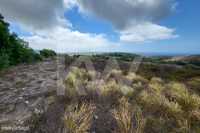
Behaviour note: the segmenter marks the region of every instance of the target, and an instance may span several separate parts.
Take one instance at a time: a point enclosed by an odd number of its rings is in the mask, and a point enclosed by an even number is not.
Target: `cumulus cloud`
[[[87,13],[95,15],[104,19],[110,22],[118,29],[122,29],[128,26],[133,23],[138,23],[142,21],[157,21],[167,16],[173,9],[175,3],[171,0],[78,0],[78,7],[79,5],[81,11]]]
[[[121,31],[120,34],[121,32],[120,40],[123,42],[131,43],[140,42],[150,41],[157,40],[162,40],[167,39],[174,38],[178,37],[178,35],[174,35],[174,29],[170,29],[166,27],[151,23],[140,23],[142,24],[134,25],[132,28],[130,25],[130,27],[126,29]]]
[[[64,18],[64,12],[69,10],[76,6],[77,6],[81,14],[94,15],[99,18],[103,19],[111,23],[120,36],[119,39],[121,44],[126,43],[131,43],[165,39],[174,38],[178,36],[173,34],[175,30],[167,27],[156,24],[159,20],[161,20],[172,12],[177,7],[177,3],[173,2],[176,0],[0,0],[0,12],[5,18],[11,22],[17,23],[24,29],[30,31],[34,36],[24,37],[25,40],[29,42],[31,47],[35,49],[50,48],[56,50],[59,52],[69,51],[67,52],[76,51],[106,51],[113,50],[118,47],[119,43],[115,44],[107,39],[104,34],[83,33],[76,31],[70,30],[73,24]]]
[[[71,23],[67,20],[63,18],[64,10],[68,10],[76,4],[76,0],[17,0],[19,1],[13,0],[0,0],[0,13],[2,13],[5,18],[11,22],[18,23],[23,29],[27,30],[34,35],[23,37],[23,39],[29,42],[29,46],[35,49],[39,50],[45,48],[56,50],[58,52],[66,52],[89,51],[108,51],[111,47],[115,47],[113,43],[106,39],[106,37],[102,34],[98,34],[82,33],[78,31],[73,31],[69,28],[72,27]]]
[[[115,28],[120,34],[120,40],[123,42],[129,42],[129,43],[149,41],[157,40],[161,40],[173,38],[177,37],[177,35],[174,35],[174,29],[171,29],[167,27],[156,24],[159,20],[161,20],[167,16],[172,12],[174,11],[177,5],[177,3],[173,0],[77,0],[78,2],[76,3],[79,8],[81,13],[85,13],[90,15],[94,15],[112,23]]]
[[[118,45],[111,42],[107,40],[103,34],[97,34],[99,35],[87,33],[82,33],[78,31],[72,31],[67,28],[61,27],[62,26],[58,26],[51,31],[43,31],[36,35],[28,37],[24,37],[25,40],[29,42],[31,47],[39,50],[45,48],[53,49],[54,50],[61,53],[68,52],[89,52],[87,51],[94,52],[113,51]]]
[[[49,28],[53,27],[59,23],[63,23],[62,15],[64,11],[63,2],[62,0],[1,0],[0,3],[0,13],[4,15],[7,20],[19,23],[24,27],[30,29],[42,29]]]

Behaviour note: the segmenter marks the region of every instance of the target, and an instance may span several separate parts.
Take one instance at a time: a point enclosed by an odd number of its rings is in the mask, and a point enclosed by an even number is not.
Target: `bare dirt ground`
[[[16,67],[11,68],[5,71],[0,73],[0,132],[10,132],[8,131],[14,132],[18,130],[21,132],[28,129],[23,129],[26,121],[30,119],[33,114],[40,114],[47,110],[53,99],[52,95],[55,95],[57,86],[56,82],[57,80],[57,67],[58,65],[56,60],[49,59],[42,62],[37,63],[29,65],[20,65]],[[23,128],[21,129],[15,129],[13,128]]]

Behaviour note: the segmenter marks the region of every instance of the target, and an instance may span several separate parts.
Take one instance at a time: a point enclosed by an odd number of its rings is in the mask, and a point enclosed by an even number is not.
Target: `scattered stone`
[[[94,115],[94,119],[98,119],[98,116],[96,115]]]
[[[22,100],[23,98],[24,97],[19,97],[19,100]]]

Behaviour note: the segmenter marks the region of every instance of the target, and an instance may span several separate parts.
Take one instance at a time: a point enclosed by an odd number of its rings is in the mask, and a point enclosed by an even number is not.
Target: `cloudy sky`
[[[178,0],[0,0],[0,12],[10,24],[10,30],[18,34],[20,37],[29,42],[30,47],[38,50],[45,48],[53,49],[59,52],[108,52],[112,51],[154,53],[184,53],[193,54],[200,53],[200,26],[200,17],[198,17],[200,1]]]

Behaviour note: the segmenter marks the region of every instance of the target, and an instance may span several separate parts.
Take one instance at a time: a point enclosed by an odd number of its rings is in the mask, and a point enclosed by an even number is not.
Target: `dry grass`
[[[196,94],[190,94],[185,85],[180,83],[176,83],[172,82],[173,83],[168,84],[168,86],[170,93],[171,97],[172,97],[181,105],[183,110],[188,112],[189,111],[196,110],[200,108],[200,97]]]
[[[144,128],[145,122],[145,121],[142,115],[141,110],[134,110],[133,106],[129,103],[127,99],[123,97],[120,101],[120,104],[118,109],[114,109],[112,112],[113,115],[117,122],[118,126],[118,128],[116,132],[123,133],[142,133]]]
[[[106,74],[105,79],[115,78],[115,79],[122,76],[122,71],[114,69],[111,70],[111,71]]]
[[[162,80],[163,79],[157,78],[152,78],[149,84],[149,87],[155,91],[157,93],[161,94],[164,89],[164,84]]]
[[[92,80],[98,73],[91,71],[88,72],[84,70],[76,68],[73,68],[66,79],[67,93],[70,97],[75,97],[81,95],[77,92],[77,88],[79,89],[84,86],[86,88],[87,96],[88,97],[94,96],[92,100],[96,100],[98,98],[96,96],[101,99],[99,102],[103,102],[115,105],[112,113],[117,122],[118,126],[116,132],[123,133],[141,133],[145,130],[146,132],[146,127],[151,128],[151,132],[156,132],[166,130],[166,132],[182,132],[186,133],[191,131],[196,132],[200,131],[200,96],[188,90],[185,84],[176,82],[169,82],[167,83],[163,80],[157,77],[153,78],[149,81],[142,77],[134,73],[130,73],[126,75],[122,75],[122,71],[115,70],[111,71],[107,76],[106,80],[99,80],[101,79]],[[90,112],[84,114],[90,114],[91,109],[90,105],[84,105],[83,106],[75,107],[75,111],[71,111],[71,115],[64,115],[68,126],[68,129],[72,129],[77,132],[82,132],[81,129],[86,129],[85,131],[89,129],[89,125],[91,117],[83,115],[81,119],[82,124],[78,125],[76,121],[78,121],[78,117],[80,117],[81,112]],[[120,78],[127,80],[129,84],[124,84],[117,79]],[[131,100],[131,102],[135,101],[133,106],[130,104],[127,99]],[[149,115],[144,117],[141,112]],[[146,124],[145,123],[146,120],[149,120]],[[153,122],[154,124],[149,123]]]
[[[144,83],[148,83],[148,80],[141,76],[134,73],[135,72],[129,72],[131,73],[127,73],[129,74],[125,76],[128,80],[131,80],[136,83],[139,82]]]
[[[72,67],[70,72],[68,74],[64,82],[66,87],[66,93],[69,98],[78,97],[76,96],[82,95],[86,95],[85,89],[84,86],[86,86],[87,82],[94,77],[90,77],[93,76],[91,71],[91,73],[86,72],[84,69],[80,69],[76,67]]]
[[[104,97],[108,96],[112,93],[120,92],[120,88],[116,81],[117,80],[111,79],[113,80],[110,80],[100,87],[100,95]]]
[[[66,132],[73,133],[84,133],[89,132],[89,130],[91,126],[91,122],[93,117],[95,106],[91,104],[85,104],[85,103],[79,106],[77,105],[72,105],[67,108],[64,118],[64,120]]]
[[[134,93],[134,89],[132,87],[125,85],[120,85],[120,91],[123,95],[128,97],[132,97],[132,96]]]
[[[168,84],[163,84],[163,81],[156,79],[155,79],[149,83],[150,89],[149,91],[143,90],[137,98],[138,103],[142,106],[145,111],[145,112],[152,113],[153,120],[155,116],[156,117],[160,117],[165,118],[167,123],[169,124],[175,122],[173,127],[173,131],[178,132],[182,132],[187,133],[193,131],[195,131],[193,132],[199,131],[198,125],[200,124],[199,113],[200,115],[200,97],[196,94],[191,94],[188,90],[184,84],[179,83],[175,82],[171,82]],[[163,128],[164,128],[165,124],[162,124]],[[161,93],[164,92],[166,93]],[[155,127],[156,129],[156,124]]]
[[[140,108],[137,108],[137,110],[135,112],[136,128],[136,129],[135,133],[143,133],[144,132],[145,122],[146,124],[146,119],[144,117]]]

